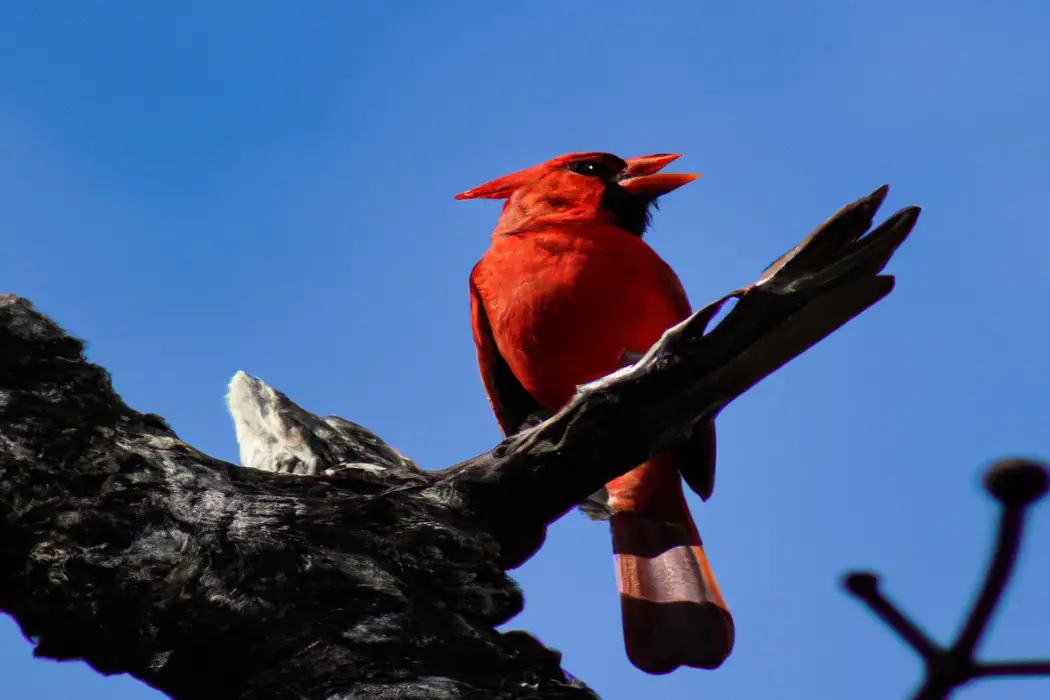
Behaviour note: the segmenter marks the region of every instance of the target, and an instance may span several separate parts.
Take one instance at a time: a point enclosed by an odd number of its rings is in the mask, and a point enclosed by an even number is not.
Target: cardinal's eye
[[[568,168],[575,173],[588,176],[601,176],[603,171],[602,165],[594,161],[579,161],[568,164]]]

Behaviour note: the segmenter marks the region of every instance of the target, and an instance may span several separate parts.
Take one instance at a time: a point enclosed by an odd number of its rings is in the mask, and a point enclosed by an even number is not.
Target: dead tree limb
[[[521,610],[522,594],[505,572],[526,560],[544,540],[546,526],[607,482],[688,435],[694,426],[889,293],[894,281],[880,272],[916,223],[918,208],[906,208],[869,233],[873,218],[886,193],[885,187],[839,212],[765,272],[754,285],[731,294],[672,329],[636,364],[584,388],[565,410],[473,459],[441,471],[423,471],[366,429],[339,418],[314,416],[258,380],[239,373],[230,387],[230,406],[247,469],[211,458],[181,441],[161,418],[132,410],[115,394],[105,370],[84,360],[82,345],[24,300],[10,295],[0,299],[0,609],[12,615],[36,644],[37,657],[84,660],[102,673],[129,673],[179,700],[406,698],[594,698],[592,691],[560,669],[560,655],[525,633],[494,630]],[[731,296],[738,304],[708,333],[709,321]]]

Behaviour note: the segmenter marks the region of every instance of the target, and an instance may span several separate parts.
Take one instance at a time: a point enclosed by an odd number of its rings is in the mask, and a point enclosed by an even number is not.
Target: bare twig
[[[1000,461],[985,474],[985,487],[1002,507],[997,539],[991,562],[982,588],[960,633],[951,647],[944,649],[935,644],[879,591],[877,575],[869,572],[853,572],[845,578],[846,589],[863,601],[923,658],[926,668],[926,678],[913,700],[942,700],[955,689],[975,679],[988,677],[1050,675],[1050,661],[979,662],[975,657],[975,650],[998,603],[1013,570],[1023,535],[1027,509],[1046,494],[1050,474],[1045,465],[1028,460],[1015,459]]]

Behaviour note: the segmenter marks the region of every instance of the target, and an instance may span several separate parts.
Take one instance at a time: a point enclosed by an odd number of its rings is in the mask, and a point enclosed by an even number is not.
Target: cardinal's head
[[[626,159],[607,153],[590,152],[564,155],[541,164],[500,178],[457,195],[455,199],[507,199],[495,235],[513,235],[538,224],[560,224],[574,221],[608,223],[639,237],[643,235],[650,221],[651,209],[660,197],[695,179],[701,175],[661,173],[662,169],[678,158],[681,154],[658,154]]]

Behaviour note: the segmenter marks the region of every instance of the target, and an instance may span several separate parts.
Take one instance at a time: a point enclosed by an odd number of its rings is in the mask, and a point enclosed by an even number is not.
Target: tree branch
[[[996,545],[981,590],[961,631],[949,649],[937,647],[922,631],[881,594],[878,588],[878,576],[869,572],[853,572],[844,581],[845,588],[864,602],[905,641],[920,654],[926,667],[924,680],[913,700],[944,700],[956,689],[975,679],[989,677],[1050,675],[1050,661],[1015,661],[987,663],[976,660],[975,650],[999,602],[1014,568],[1024,532],[1025,517],[1030,506],[1045,496],[1050,480],[1050,470],[1044,465],[1030,460],[1010,459],[995,464],[985,473],[985,487],[1002,507]]]
[[[84,360],[82,344],[17,296],[0,297],[0,609],[11,614],[37,643],[36,656],[84,660],[103,673],[130,673],[177,699],[506,698],[594,698],[592,691],[560,669],[560,655],[524,633],[494,631],[522,609],[522,594],[505,573],[537,549],[548,524],[610,480],[689,434],[694,425],[889,293],[893,279],[878,274],[916,222],[918,209],[906,208],[866,235],[886,188],[840,211],[745,290],[738,290],[670,331],[635,365],[585,387],[565,410],[534,428],[510,437],[491,451],[444,471],[426,472],[364,428],[335,417],[315,417],[257,379],[239,372],[230,385],[229,403],[246,469],[214,459],[183,443],[159,416],[137,413],[117,397],[104,370]],[[709,333],[708,323],[727,298],[739,299],[733,311]]]

